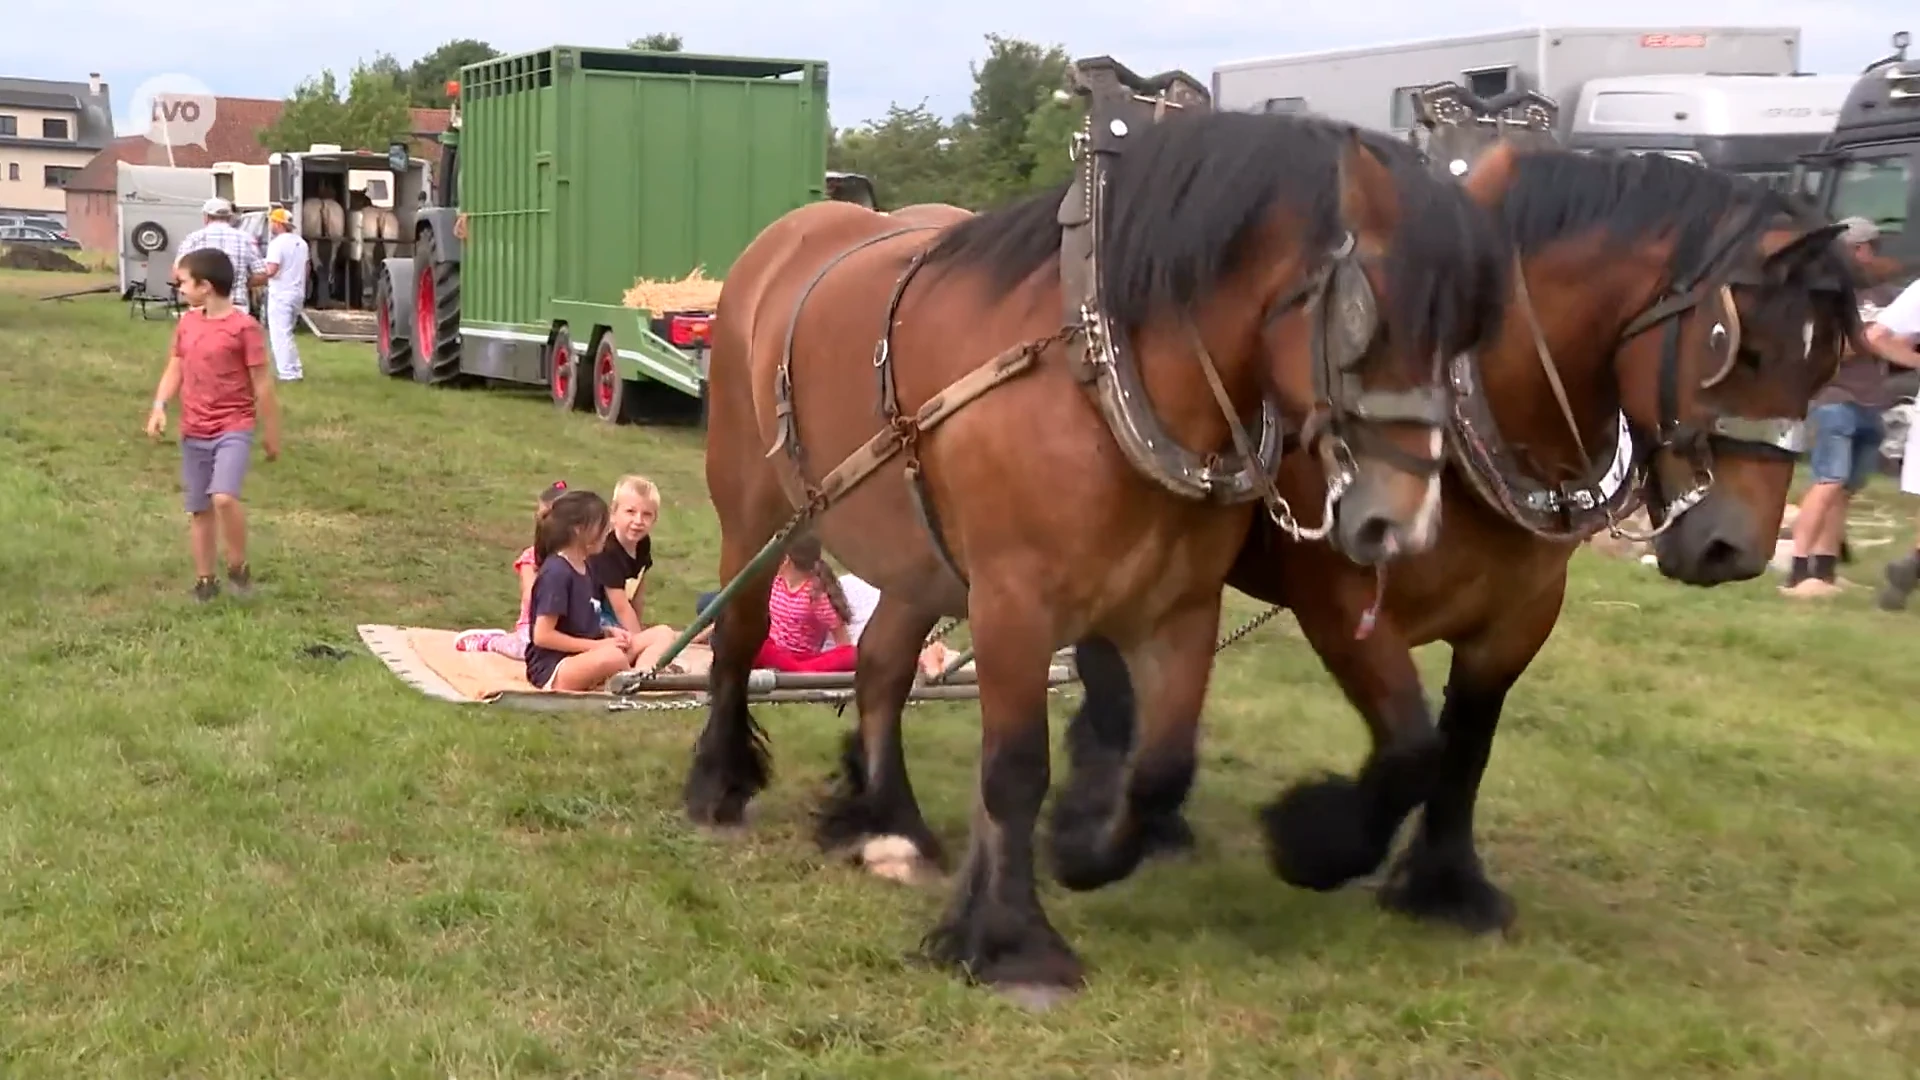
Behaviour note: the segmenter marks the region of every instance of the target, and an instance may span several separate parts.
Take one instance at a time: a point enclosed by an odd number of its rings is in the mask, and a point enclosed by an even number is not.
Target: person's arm
[[[603,639],[586,639],[567,634],[558,629],[558,613],[537,614],[533,620],[531,634],[533,644],[553,651],[574,654],[590,651],[603,643]]]
[[[835,647],[850,645],[852,641],[849,629],[823,590],[815,593],[815,603],[818,617],[828,625],[830,638]]]
[[[257,287],[263,285],[267,278],[264,261],[261,257],[256,245],[250,237],[244,248],[245,260],[247,265],[246,274],[246,279],[250,287]]]
[[[1904,340],[1885,325],[1876,323],[1867,327],[1866,342],[1876,355],[1892,364],[1909,369],[1920,368],[1920,346],[1914,341]]]
[[[536,567],[531,562],[516,567],[520,586],[520,611],[531,611],[532,593],[537,573]]]
[[[169,358],[157,385],[147,425],[147,432],[150,438],[158,438],[165,431],[166,409],[168,404],[180,390],[182,359],[180,353],[181,326],[177,323],[169,352]]]
[[[249,321],[242,334],[245,363],[250,375],[262,437],[262,446],[269,461],[277,459],[281,448],[280,418],[278,411],[274,375],[267,365],[263,334],[257,322]]]
[[[638,621],[638,614],[625,589],[626,559],[603,552],[593,555],[588,562],[588,572],[593,583],[602,590],[608,610],[614,615],[619,627],[630,635],[638,634],[641,628]],[[617,545],[618,541],[610,537],[606,542],[610,545]]]

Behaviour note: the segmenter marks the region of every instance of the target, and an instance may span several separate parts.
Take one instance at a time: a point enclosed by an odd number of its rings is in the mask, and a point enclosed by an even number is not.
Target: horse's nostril
[[[1389,542],[1393,528],[1392,522],[1381,516],[1371,516],[1364,519],[1356,528],[1354,534],[1354,543],[1360,551],[1375,552],[1383,550]]]

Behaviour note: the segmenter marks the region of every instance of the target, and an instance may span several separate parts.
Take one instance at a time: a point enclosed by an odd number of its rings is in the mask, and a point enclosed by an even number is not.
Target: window
[[[12,115],[0,115],[0,137],[12,137],[17,136],[17,118]]]
[[[1395,130],[1406,130],[1414,127],[1416,122],[1415,97],[1422,85],[1396,87],[1392,93],[1390,113],[1390,127]]]
[[[1279,97],[1266,99],[1260,111],[1269,114],[1283,114],[1304,113],[1308,111],[1307,100],[1303,97]]]
[[[1832,178],[1833,199],[1830,214],[1836,219],[1858,216],[1872,220],[1885,233],[1903,233],[1907,222],[1907,208],[1913,173],[1910,156],[1904,150],[1895,154],[1856,157],[1843,163]]]
[[[44,167],[45,179],[45,186],[51,188],[65,188],[76,173],[80,172],[79,167],[49,165]]]
[[[1494,98],[1506,93],[1511,89],[1511,68],[1504,67],[1465,71],[1466,89],[1475,96],[1484,100]]]
[[[63,118],[42,118],[42,137],[51,140],[60,140],[64,141],[70,139],[69,122]]]
[[[7,180],[17,182],[20,178],[20,171],[18,163],[9,163]]]

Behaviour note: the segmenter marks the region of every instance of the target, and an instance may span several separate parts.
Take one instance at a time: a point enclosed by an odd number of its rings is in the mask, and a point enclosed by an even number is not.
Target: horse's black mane
[[[1615,243],[1630,244],[1669,237],[1674,242],[1668,268],[1676,275],[1694,273],[1727,237],[1721,233],[1726,223],[1739,222],[1743,227],[1737,243],[1750,243],[1759,233],[1788,224],[1805,230],[1821,227],[1827,219],[1807,202],[1790,197],[1751,178],[1653,154],[1577,153],[1555,149],[1520,153],[1499,214],[1512,242],[1523,255],[1534,253],[1558,241],[1597,229]],[[1812,303],[1823,319],[1842,333],[1858,333],[1854,269],[1850,259],[1836,246],[1800,268],[1800,280],[1782,283],[1801,290],[1818,281]]]
[[[1212,112],[1156,123],[1142,131],[1109,170],[1107,226],[1102,234],[1101,301],[1121,330],[1133,331],[1154,317],[1190,311],[1247,258],[1246,237],[1277,207],[1294,211],[1306,232],[1298,240],[1311,251],[1333,248],[1340,232],[1338,169],[1352,126],[1306,115]],[[1431,178],[1412,148],[1383,134],[1360,130],[1359,137],[1390,170],[1398,202],[1399,222],[1386,265],[1388,327],[1411,350],[1402,354],[1430,358],[1437,347],[1451,354],[1469,346],[1494,324],[1506,298],[1507,261],[1490,221],[1458,184]],[[929,253],[926,262],[981,270],[1002,290],[1014,288],[1058,255],[1062,233],[1055,218],[1066,184],[955,225]]]

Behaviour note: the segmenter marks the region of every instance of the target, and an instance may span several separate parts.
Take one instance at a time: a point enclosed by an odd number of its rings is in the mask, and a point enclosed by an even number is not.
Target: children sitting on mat
[[[610,510],[611,527],[602,548],[589,559],[588,571],[593,583],[602,624],[622,629],[638,642],[643,656],[658,656],[676,638],[676,630],[666,625],[644,626],[642,619],[645,602],[645,576],[653,564],[650,535],[658,516],[660,501],[657,486],[643,476],[627,475],[616,483]]]
[[[459,652],[491,652],[517,660],[524,660],[530,631],[530,598],[537,568],[536,549],[530,545],[518,555],[512,565],[518,580],[520,597],[519,616],[512,632],[496,629],[476,629],[464,631],[455,638],[454,647]],[[540,527],[552,505],[567,489],[565,481],[555,481],[544,490],[538,498],[535,514],[536,541]]]
[[[757,653],[753,666],[787,672],[854,672],[857,654],[850,635],[851,609],[835,575],[822,557],[820,543],[810,535],[792,541],[773,583],[769,601],[769,634]]]
[[[591,556],[601,549],[609,530],[609,507],[596,493],[569,490],[554,500],[538,530],[535,548],[536,572],[530,598],[531,634],[525,657],[526,677],[534,687],[550,690],[585,691],[600,688],[611,676],[635,665],[639,648],[624,628],[602,625],[587,568]]]

